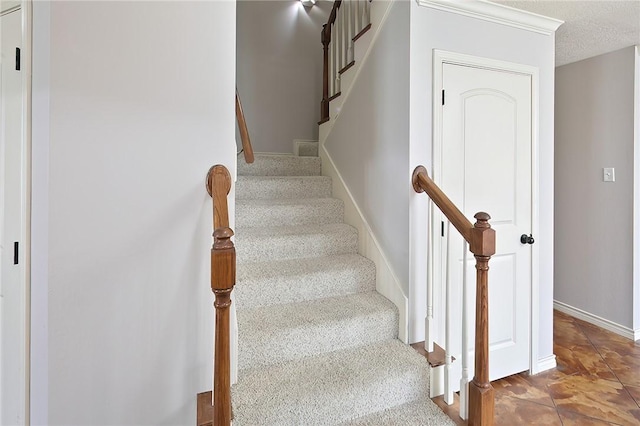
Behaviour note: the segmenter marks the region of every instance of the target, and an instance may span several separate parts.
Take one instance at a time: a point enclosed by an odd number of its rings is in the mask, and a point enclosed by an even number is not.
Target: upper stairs
[[[256,155],[254,164],[239,163],[236,187],[236,219],[237,279],[233,299],[237,310],[238,332],[238,382],[232,388],[233,425],[331,425],[335,424],[400,425],[448,425],[454,423],[429,400],[429,365],[423,356],[398,340],[398,313],[395,305],[375,291],[375,265],[357,253],[357,231],[343,222],[343,202],[331,197],[331,179],[320,175],[320,158],[285,155]]]

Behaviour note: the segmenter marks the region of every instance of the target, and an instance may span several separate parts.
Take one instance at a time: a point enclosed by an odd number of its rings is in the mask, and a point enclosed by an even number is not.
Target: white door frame
[[[20,59],[21,65],[22,83],[22,151],[21,184],[22,188],[21,201],[21,221],[19,257],[21,262],[20,279],[24,289],[23,302],[19,309],[23,320],[20,332],[24,343],[20,349],[22,359],[24,363],[24,375],[22,384],[3,383],[3,386],[10,386],[23,392],[20,403],[25,425],[30,425],[30,337],[31,255],[31,178],[32,174],[31,163],[31,107],[32,43],[32,0],[22,0],[16,3],[20,6],[11,9],[19,9],[21,14],[22,28],[22,42]]]
[[[532,189],[532,225],[530,232],[534,235],[539,235],[539,160],[538,156],[539,144],[539,71],[537,67],[435,49],[433,55],[433,140],[432,179],[437,183],[442,181],[441,163],[442,143],[442,125],[443,121],[441,108],[443,83],[442,67],[444,63],[485,69],[523,74],[531,77],[532,90],[531,95],[532,109],[531,135]],[[531,246],[532,251],[530,309],[530,357],[529,362],[530,374],[535,374],[541,371],[539,363],[539,246],[535,244]],[[429,256],[433,256],[430,265],[436,266],[435,259],[440,258],[440,247],[437,243],[439,232],[435,227],[432,216],[431,230],[429,234]],[[434,273],[429,273],[430,282],[427,284],[432,291]]]

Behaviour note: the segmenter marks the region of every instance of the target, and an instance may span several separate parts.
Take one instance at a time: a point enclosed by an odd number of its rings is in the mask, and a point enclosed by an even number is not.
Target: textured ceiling
[[[493,2],[566,21],[556,32],[556,65],[559,66],[630,46],[640,44],[640,0],[608,1],[571,0],[493,0]]]

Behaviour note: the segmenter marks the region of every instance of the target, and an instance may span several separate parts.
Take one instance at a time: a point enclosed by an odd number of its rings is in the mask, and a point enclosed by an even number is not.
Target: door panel
[[[531,232],[532,221],[531,108],[531,75],[443,63],[442,73],[446,99],[442,112],[441,182],[437,182],[473,224],[473,215],[481,210],[491,214],[491,225],[496,231],[496,252],[489,264],[489,310],[490,376],[492,380],[529,369],[530,334],[531,247],[520,243],[520,234]],[[461,301],[462,263],[462,238],[455,232],[451,232],[449,240],[442,238],[442,251],[449,256],[449,281],[454,289],[454,300]],[[475,318],[475,260],[471,253],[467,253],[467,269],[469,318]],[[456,309],[450,320],[458,337],[461,326],[460,309]],[[452,348],[454,354],[461,353],[461,344],[455,343]],[[469,338],[469,347],[473,349],[474,339],[472,332]]]

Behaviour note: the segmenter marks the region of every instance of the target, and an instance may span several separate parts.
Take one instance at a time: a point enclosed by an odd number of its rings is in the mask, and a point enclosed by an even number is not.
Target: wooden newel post
[[[331,37],[330,28],[324,23],[321,35],[321,42],[323,46],[323,89],[321,105],[321,123],[325,121],[329,118],[329,46]]]
[[[235,282],[235,272],[236,256],[234,244],[230,239],[233,235],[233,231],[229,227],[215,229],[214,235],[214,244],[211,251],[211,287],[215,297],[214,305],[216,313],[215,336],[214,383],[213,391],[214,421],[214,426],[227,426],[231,424],[230,366],[230,341],[229,328],[230,324],[229,311],[231,304],[231,295]]]
[[[489,373],[488,368],[489,364],[488,293],[488,274],[489,268],[488,263],[491,257],[495,252],[495,232],[491,227],[488,221],[490,217],[487,213],[481,212],[474,216],[477,220],[471,231],[470,250],[476,258],[477,281],[476,290],[476,319],[475,342],[475,375],[469,386],[469,425],[493,426],[494,416],[494,390],[489,380]]]
[[[235,234],[229,226],[227,199],[231,186],[231,178],[227,168],[221,165],[215,165],[208,171],[206,183],[208,193],[212,196],[214,211],[214,242],[211,251],[211,288],[215,296],[214,306],[216,314],[214,359],[213,426],[229,426],[231,422],[230,336],[230,319],[231,293],[235,284],[236,276],[236,254],[234,245],[230,238]]]

